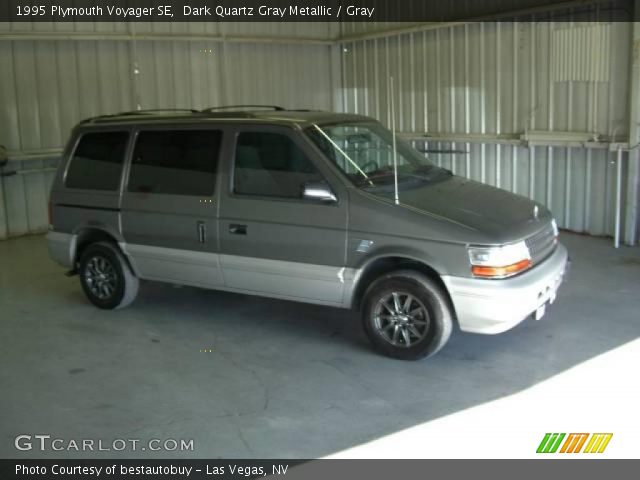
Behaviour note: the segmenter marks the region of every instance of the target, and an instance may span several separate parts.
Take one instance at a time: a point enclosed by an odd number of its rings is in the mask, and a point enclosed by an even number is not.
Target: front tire
[[[79,272],[81,284],[87,298],[97,307],[103,309],[115,309],[122,308],[133,302],[137,295],[139,287],[139,280],[133,273],[121,252],[113,244],[106,242],[98,242],[87,247],[82,254],[79,263]]]
[[[416,360],[434,355],[445,345],[451,334],[453,322],[453,314],[448,297],[433,280],[417,272],[407,270],[394,272],[385,275],[371,285],[365,295],[362,316],[364,329],[375,349],[384,355],[403,360]]]

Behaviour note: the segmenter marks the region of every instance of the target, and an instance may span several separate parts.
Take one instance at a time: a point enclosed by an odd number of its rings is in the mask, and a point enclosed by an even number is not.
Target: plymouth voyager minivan
[[[517,195],[457,176],[433,163],[374,120],[364,116],[274,108],[243,107],[180,111],[139,111],[93,118],[81,122],[73,131],[51,191],[48,243],[52,258],[78,276],[87,298],[100,309],[124,308],[135,299],[141,279],[273,297],[361,311],[364,328],[374,347],[381,353],[401,359],[416,359],[434,354],[445,345],[455,325],[467,332],[494,334],[508,330],[529,317],[539,319],[554,300],[568,263],[567,250],[559,243],[556,223],[545,206]]]

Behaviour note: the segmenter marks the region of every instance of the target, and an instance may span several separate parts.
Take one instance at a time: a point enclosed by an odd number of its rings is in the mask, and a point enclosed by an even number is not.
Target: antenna
[[[393,156],[394,182],[394,196],[395,204],[399,206],[398,180],[397,161],[396,136],[395,113],[395,105],[393,93],[394,89],[394,79],[391,75],[389,86],[389,95],[391,107],[392,140]]]

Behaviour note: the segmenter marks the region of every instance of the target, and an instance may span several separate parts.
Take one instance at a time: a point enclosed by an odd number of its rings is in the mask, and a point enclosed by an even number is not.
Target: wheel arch
[[[446,297],[452,312],[455,318],[455,309],[449,292],[439,272],[432,266],[425,262],[410,256],[400,255],[385,255],[371,260],[362,268],[361,272],[356,278],[351,299],[351,306],[353,309],[360,310],[366,293],[370,286],[383,275],[400,270],[407,270],[416,272],[428,278],[436,283],[440,288]]]
[[[120,244],[123,240],[118,233],[110,230],[110,229],[99,226],[84,226],[77,229],[74,233],[76,239],[75,242],[75,248],[72,254],[74,270],[78,268],[78,263],[84,250],[90,245],[99,242],[107,242],[113,244],[123,256],[129,267],[135,272],[127,255],[122,250]]]

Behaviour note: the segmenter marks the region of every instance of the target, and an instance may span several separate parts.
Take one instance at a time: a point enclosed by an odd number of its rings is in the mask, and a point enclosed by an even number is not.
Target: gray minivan
[[[568,252],[558,241],[558,229],[550,212],[543,205],[517,195],[461,177],[435,165],[373,119],[364,116],[311,111],[291,111],[277,107],[228,110],[182,111],[139,111],[93,118],[81,122],[73,131],[51,189],[49,247],[52,258],[78,276],[86,296],[98,308],[111,309],[127,306],[136,298],[140,279],[166,282],[360,310],[365,331],[378,352],[401,359],[416,359],[434,354],[446,343],[456,322],[462,331],[490,334],[506,331],[529,317],[539,319],[554,300],[568,264]]]

